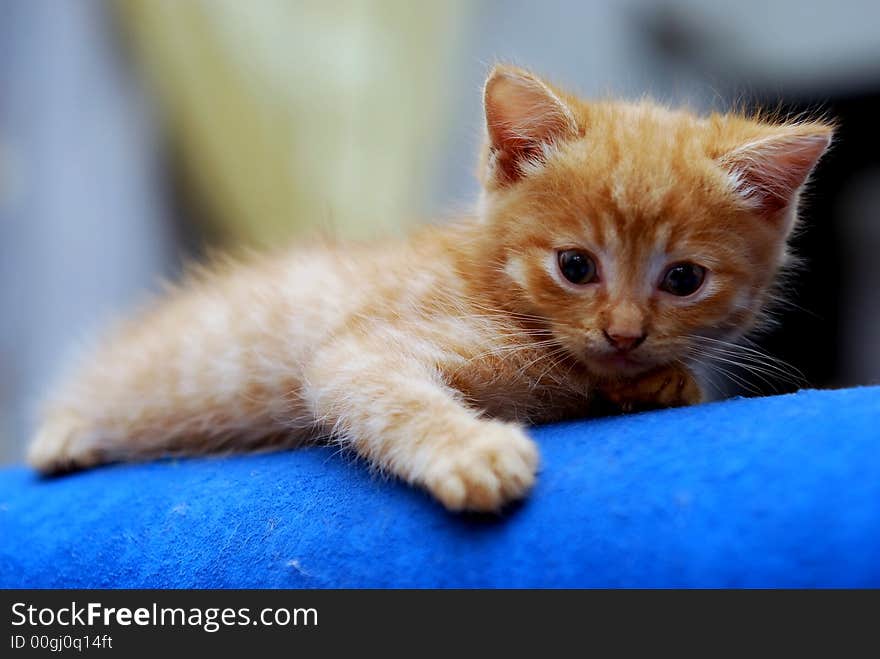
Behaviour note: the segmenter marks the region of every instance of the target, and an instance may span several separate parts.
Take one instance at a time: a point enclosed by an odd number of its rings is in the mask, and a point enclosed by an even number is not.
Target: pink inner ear
[[[795,135],[774,136],[744,146],[723,157],[721,163],[730,172],[736,191],[752,206],[764,213],[777,213],[790,207],[796,200],[797,193],[830,143],[830,128],[823,132]]]
[[[521,176],[521,165],[528,160],[538,160],[542,158],[544,145],[576,134],[577,126],[571,112],[547,86],[524,73],[500,71],[492,75],[486,84],[485,97],[485,109],[490,145],[495,154],[498,173],[508,180],[513,180]]]

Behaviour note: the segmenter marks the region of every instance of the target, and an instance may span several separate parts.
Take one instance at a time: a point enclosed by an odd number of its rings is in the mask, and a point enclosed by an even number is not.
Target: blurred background
[[[482,128],[479,90],[488,67],[497,59],[522,64],[590,96],[650,96],[702,110],[762,106],[795,112],[819,109],[838,119],[841,127],[833,153],[820,165],[797,246],[806,263],[780,315],[780,327],[758,341],[764,349],[801,370],[810,386],[835,387],[880,381],[880,198],[880,3],[875,1],[716,0],[425,0],[251,0],[0,0],[0,462],[19,460],[33,426],[38,402],[78,349],[108,318],[134,306],[211,246],[272,246],[318,230],[357,238],[404,230],[413,222],[466,210],[476,195],[474,164]],[[746,395],[792,390],[792,383],[740,373],[728,391]]]

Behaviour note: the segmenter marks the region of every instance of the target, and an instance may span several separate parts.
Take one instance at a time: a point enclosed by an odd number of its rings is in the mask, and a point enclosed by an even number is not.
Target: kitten
[[[583,416],[597,397],[625,406],[678,406],[701,401],[701,388],[688,365],[702,341],[732,341],[753,327],[786,255],[786,242],[796,218],[799,192],[831,139],[832,127],[822,122],[773,123],[727,114],[702,118],[649,103],[587,103],[518,68],[498,66],[489,74],[484,93],[487,140],[479,170],[483,189],[478,215],[447,226],[425,228],[404,242],[304,247],[279,256],[226,265],[193,278],[163,301],[116,330],[52,402],[29,453],[30,463],[47,473],[164,455],[291,445],[329,435],[375,467],[428,490],[449,509],[495,510],[527,493],[535,481],[540,456],[522,425]]]

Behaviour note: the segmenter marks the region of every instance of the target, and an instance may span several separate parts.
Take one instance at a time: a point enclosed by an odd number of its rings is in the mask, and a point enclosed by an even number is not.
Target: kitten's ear
[[[516,67],[496,66],[489,75],[484,90],[484,104],[488,141],[487,179],[501,185],[513,182],[525,176],[526,165],[543,162],[546,157],[546,147],[565,139],[576,137],[579,131],[577,122],[570,108],[551,88],[535,76]]]
[[[734,189],[746,205],[760,214],[784,223],[786,232],[792,219],[799,192],[817,163],[830,144],[833,128],[827,125],[817,123],[790,127],[780,127],[779,134],[772,134],[744,145],[722,156],[719,162],[728,172],[732,180]]]

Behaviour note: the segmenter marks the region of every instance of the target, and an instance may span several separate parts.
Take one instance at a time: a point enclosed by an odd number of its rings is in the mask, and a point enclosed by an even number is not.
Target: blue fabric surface
[[[0,470],[0,587],[185,587],[760,586],[880,586],[880,386],[756,399],[741,399],[690,408],[548,426],[532,431],[543,453],[543,470],[531,499],[500,517],[450,515],[424,495],[399,483],[379,480],[350,458],[323,446],[282,453],[114,466],[45,481],[23,468]]]

